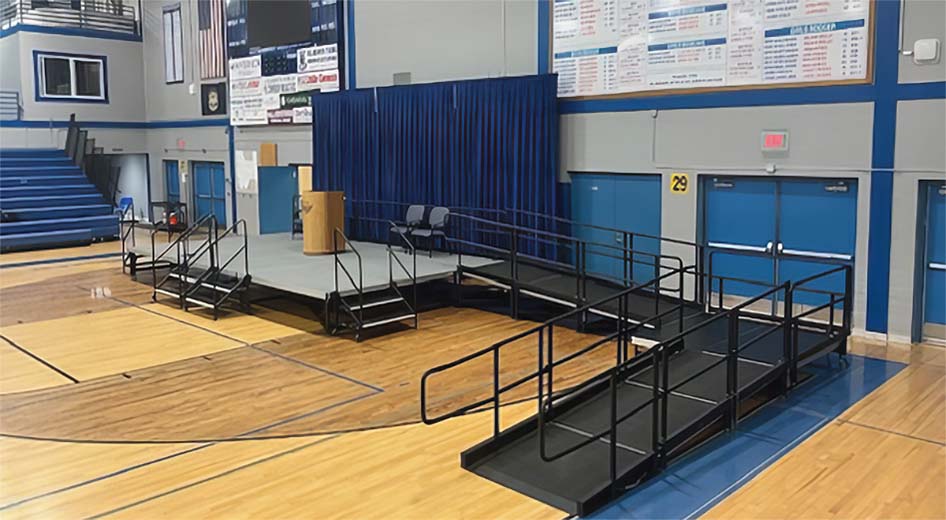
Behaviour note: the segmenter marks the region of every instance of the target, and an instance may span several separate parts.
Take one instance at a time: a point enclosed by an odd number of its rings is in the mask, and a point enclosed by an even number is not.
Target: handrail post
[[[549,397],[549,407],[552,408],[552,397],[554,390],[553,386],[554,368],[554,324],[549,325],[547,346],[548,350],[547,359],[548,359],[547,380],[546,386],[547,388],[547,393]]]
[[[500,361],[498,348],[493,348],[493,373],[494,377],[493,384],[493,437],[495,438],[499,436],[500,430],[500,420],[499,375]]]
[[[845,276],[845,282],[844,307],[842,318],[845,337],[839,346],[839,354],[843,356],[847,355],[847,337],[852,333],[852,317],[853,307],[852,303],[853,297],[853,270],[851,265],[846,265],[844,270]]]
[[[738,378],[738,358],[739,314],[739,310],[733,310],[730,314],[728,320],[727,385],[727,392],[729,399],[729,430],[734,431],[738,421],[738,407],[739,401]]]
[[[617,368],[610,376],[610,423],[609,456],[609,471],[611,486],[611,492],[614,496],[614,486],[617,479],[617,384],[618,377]]]
[[[518,269],[518,237],[517,228],[513,227],[510,232],[511,238],[510,250],[511,256],[511,313],[513,319],[518,319],[519,310],[518,306],[519,294]]]
[[[660,373],[663,362],[661,358],[664,347],[662,344],[653,348],[657,349],[653,353],[652,371],[653,375],[652,394],[652,415],[651,419],[652,427],[651,431],[652,439],[652,450],[657,460],[657,466],[659,467],[661,457],[661,443],[659,435],[659,403],[661,402],[660,395]]]
[[[797,367],[797,360],[793,357],[792,343],[793,337],[792,333],[793,327],[793,287],[786,283],[785,297],[783,317],[784,321],[783,350],[783,357],[787,363],[786,380],[786,389],[792,385],[796,377]]]
[[[633,280],[633,243],[634,241],[633,234],[628,232],[623,232],[623,241],[624,249],[623,253],[624,273],[624,278],[625,286],[628,286]]]
[[[670,356],[669,349],[665,346],[662,350],[661,376],[660,376],[662,387],[660,409],[660,421],[661,427],[660,431],[661,445],[661,451],[660,462],[662,468],[666,462],[666,454],[664,451],[668,442],[668,423],[669,391],[669,370]]]

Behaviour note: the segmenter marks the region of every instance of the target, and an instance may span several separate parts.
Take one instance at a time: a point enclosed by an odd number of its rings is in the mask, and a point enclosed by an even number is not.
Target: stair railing
[[[175,257],[174,266],[183,266],[186,273],[186,259],[188,255],[188,244],[190,236],[204,225],[208,225],[208,235],[216,235],[216,217],[212,214],[208,214],[196,221],[186,230],[168,244],[161,253],[157,253],[155,235],[160,232],[157,226],[151,232],[152,269],[157,267],[157,262],[163,260],[174,251]],[[156,271],[152,271],[152,278],[153,291],[152,296],[153,300],[157,298],[157,290],[159,286],[163,286],[171,276],[171,271],[165,274],[159,282]],[[183,279],[179,278],[179,294],[181,298],[181,304],[183,307],[183,296],[184,292]]]
[[[336,326],[338,322],[338,306],[342,305],[343,301],[340,290],[339,283],[339,267],[356,290],[358,295],[359,307],[357,317],[353,316],[358,322],[359,328],[364,321],[363,317],[364,301],[362,256],[341,229],[336,227],[333,231],[334,282],[335,284],[335,293],[338,300],[336,303],[335,322]],[[339,238],[341,238],[349,249],[356,254],[358,268],[358,281],[356,282],[351,274],[339,257]]]
[[[836,338],[842,338],[838,346],[838,354],[847,355],[847,339],[852,332],[853,292],[853,267],[849,265],[842,265],[823,272],[815,274],[793,283],[785,304],[787,312],[791,312],[797,293],[811,293],[825,295],[829,298],[827,303],[809,308],[800,313],[793,316],[791,350],[789,356],[793,363],[790,378],[792,385],[798,381],[798,364],[799,360],[798,343],[798,336],[802,326],[809,328],[823,328],[829,337],[822,342],[829,343]],[[833,291],[806,287],[812,283],[829,277],[838,273],[843,273],[844,279],[844,293]],[[820,322],[810,319],[813,315],[827,309],[829,313],[827,323]],[[840,326],[835,326],[837,305],[842,305]],[[819,346],[815,346],[812,350],[817,350]]]
[[[389,286],[397,293],[399,297],[408,302],[409,307],[414,316],[414,329],[418,328],[417,287],[417,277],[416,270],[417,263],[416,248],[407,237],[398,228],[397,224],[392,221],[387,221],[391,229],[400,239],[403,245],[409,251],[412,261],[412,266],[410,270],[405,266],[394,250],[391,244],[387,244],[388,263],[389,273]],[[411,296],[410,300],[406,299],[394,279],[393,266],[395,262],[410,280],[410,286]]]
[[[130,249],[127,244],[129,236],[131,240],[131,247],[135,247],[136,243],[135,228],[137,221],[135,217],[134,204],[132,201],[121,213],[119,222],[120,228],[121,251],[122,265],[122,272],[126,273],[129,266],[127,265]]]
[[[206,245],[193,253],[187,260],[187,266],[193,266],[205,255],[209,255],[209,267],[195,279],[185,293],[185,299],[197,292],[205,285],[210,285],[213,290],[213,308],[214,318],[216,318],[219,306],[241,286],[240,282],[229,288],[219,298],[217,295],[220,277],[235,259],[242,255],[244,264],[243,278],[249,274],[248,249],[248,240],[245,220],[239,219],[231,226],[221,233],[209,236]],[[225,261],[220,263],[219,243],[232,233],[239,235],[242,230],[243,244]]]

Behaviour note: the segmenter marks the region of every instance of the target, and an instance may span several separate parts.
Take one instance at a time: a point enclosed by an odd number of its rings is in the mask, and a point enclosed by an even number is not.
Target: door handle
[[[771,253],[773,249],[773,245],[774,245],[772,241],[770,241],[766,244],[765,251],[765,252],[770,253]]]
[[[777,245],[777,251],[780,255],[783,251],[783,245],[780,241]]]
[[[615,242],[619,244],[623,244],[623,236],[620,234],[615,234]]]

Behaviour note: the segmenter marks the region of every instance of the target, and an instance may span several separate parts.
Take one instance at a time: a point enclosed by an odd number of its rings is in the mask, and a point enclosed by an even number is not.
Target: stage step
[[[336,295],[334,300],[336,322],[332,323],[331,330],[335,333],[343,329],[354,330],[356,340],[360,340],[362,330],[374,328],[396,323],[412,320],[416,327],[417,319],[417,313],[399,292],[392,287],[366,293],[359,297],[358,293],[342,296]]]
[[[0,251],[7,252],[32,249],[87,245],[93,241],[93,233],[91,229],[72,229],[67,230],[33,233],[12,234],[0,235]]]
[[[0,191],[0,210],[10,210],[28,208],[56,208],[64,206],[82,206],[104,204],[104,199],[97,193],[93,189],[91,193],[70,195],[52,196],[12,197],[7,198],[2,196],[7,194]]]
[[[38,221],[69,218],[89,217],[110,215],[113,214],[113,207],[108,204],[91,204],[87,205],[66,206],[44,207],[33,207],[10,209],[4,206],[2,210],[4,222],[17,222]]]

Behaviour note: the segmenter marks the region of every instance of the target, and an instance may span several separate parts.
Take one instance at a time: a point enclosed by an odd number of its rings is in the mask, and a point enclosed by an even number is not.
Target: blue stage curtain
[[[313,179],[315,189],[344,191],[350,200],[379,200],[408,204],[444,205],[453,208],[522,209],[557,216],[557,173],[558,123],[555,75],[541,75],[365,89],[313,96]],[[402,218],[404,207],[365,205],[350,208],[359,215],[377,218]],[[387,230],[379,226],[353,231],[362,239],[387,240]]]

